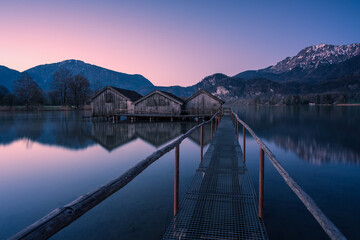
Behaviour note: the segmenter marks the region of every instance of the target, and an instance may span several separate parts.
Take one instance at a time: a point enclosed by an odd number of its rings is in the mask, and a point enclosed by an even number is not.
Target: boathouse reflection
[[[196,122],[137,122],[133,123],[125,122],[120,122],[116,123],[101,121],[97,122],[95,121],[91,123],[92,135],[92,139],[106,149],[106,150],[111,151],[127,143],[139,138],[154,147],[157,148],[169,142],[183,134],[196,125]],[[204,145],[208,144],[211,140],[210,131],[210,125],[204,127]],[[191,134],[190,139],[197,144],[200,145],[200,130],[197,130]]]
[[[135,134],[135,125],[132,123],[127,123],[123,124],[119,123],[113,124],[115,123],[102,121],[100,122],[92,122],[92,139],[106,149],[106,150],[111,151],[137,138]]]
[[[120,122],[116,123],[103,121],[95,121],[91,123],[92,135],[92,139],[106,149],[106,150],[111,151],[138,138],[142,140],[156,148],[157,148],[173,140],[186,132],[197,124],[196,122],[137,122],[133,123],[125,122]],[[203,145],[209,144],[211,140],[211,129],[209,124],[204,126],[203,141]],[[189,138],[198,145],[200,145],[200,128],[192,133]]]
[[[136,124],[136,135],[143,140],[148,143],[157,148],[162,145],[174,139],[179,136],[184,132],[183,130],[180,122],[150,122],[152,123],[146,122],[139,122],[137,123]]]

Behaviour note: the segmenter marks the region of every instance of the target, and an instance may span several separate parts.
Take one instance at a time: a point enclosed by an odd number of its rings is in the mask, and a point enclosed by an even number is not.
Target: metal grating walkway
[[[241,148],[237,140],[230,116],[224,116],[204,157],[183,200],[180,205],[177,213],[169,225],[163,239],[267,239],[267,235],[265,229],[263,221],[258,218],[257,199],[254,187],[251,181],[246,167],[242,160],[242,153]]]

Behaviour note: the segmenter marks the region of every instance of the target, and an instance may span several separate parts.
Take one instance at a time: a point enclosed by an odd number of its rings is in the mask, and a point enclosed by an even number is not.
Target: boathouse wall
[[[185,103],[185,109],[186,114],[211,114],[215,113],[220,109],[221,109],[224,102],[221,100],[212,95],[211,94],[204,91],[201,91],[197,93],[187,99]]]
[[[140,114],[152,114],[173,115],[180,115],[181,113],[182,108],[182,104],[172,99],[164,94],[162,94],[158,92],[155,92],[150,95],[144,97],[137,102],[133,103],[135,104],[135,113]]]
[[[92,99],[91,103],[92,111],[92,115],[95,116],[110,116],[121,109],[123,111],[133,111],[134,108],[132,102],[130,101],[118,92],[115,90],[111,88],[106,88],[99,94]]]

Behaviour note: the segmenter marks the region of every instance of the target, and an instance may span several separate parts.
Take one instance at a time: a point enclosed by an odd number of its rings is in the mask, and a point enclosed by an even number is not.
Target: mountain
[[[87,78],[92,86],[98,85],[98,87],[102,87],[108,85],[133,90],[138,90],[142,87],[150,87],[154,85],[147,79],[141,75],[137,74],[132,75],[114,71],[110,70],[94,65],[89,64],[79,60],[66,60],[61,62],[49,64],[41,65],[31,68],[25,71],[36,81],[43,90],[50,90],[50,85],[53,80],[53,74],[60,69],[63,68],[69,69],[74,75],[80,74]]]
[[[357,58],[360,54],[360,45],[358,42],[357,44],[343,45],[338,46],[334,45],[321,44],[308,47],[302,50],[295,57],[288,57],[275,65],[264,69],[248,71],[242,72],[234,76],[246,79],[259,78],[266,78],[274,81],[283,82],[289,82],[293,81],[313,83],[329,80],[343,76],[355,76],[359,74],[359,70],[354,67],[359,65],[359,59]]]
[[[357,44],[341,45],[335,46],[337,45],[320,44],[313,46],[308,47],[300,51],[297,55],[293,57],[289,57],[279,62],[274,66],[268,67],[267,72],[279,74],[280,73],[288,72],[297,67],[303,70],[310,70],[315,69],[319,66],[326,65],[343,62],[359,54],[360,52],[360,45],[358,42]]]
[[[240,98],[244,98],[269,97],[276,95],[294,94],[296,91],[292,86],[288,86],[265,78],[259,78],[247,80],[241,78],[231,77],[224,77],[211,86],[205,86],[204,89],[217,96],[223,99],[228,100],[236,100]],[[201,81],[197,86],[198,89],[203,88]]]
[[[271,97],[272,95],[293,94],[297,93],[293,86],[287,86],[283,84],[264,78],[260,78],[247,80],[245,79],[234,77],[230,77],[224,74],[218,73],[205,77],[203,80],[196,84],[188,87],[173,86],[169,87],[164,87],[154,86],[150,88],[142,88],[139,93],[146,94],[156,89],[170,92],[179,96],[185,99],[190,96],[195,92],[201,89],[204,89],[214,95],[228,101],[233,101],[242,98],[267,97]]]
[[[350,98],[358,99],[360,91],[360,54],[347,60],[336,63],[328,64],[322,64],[310,70],[303,70],[298,66],[290,71],[279,74],[271,73],[263,71],[248,71],[232,77],[219,73],[208,76],[196,84],[188,87],[160,87],[154,86],[150,89],[144,87],[141,91],[145,94],[152,90],[156,89],[168,91],[179,96],[188,97],[198,90],[203,89],[227,101],[235,101],[241,99],[253,100],[256,99],[263,99],[267,102],[275,98],[279,101],[292,96],[299,96],[325,94],[331,94],[342,101],[347,98],[342,95],[346,94],[350,94]],[[308,101],[315,101],[310,96]],[[289,102],[297,100],[293,99]]]
[[[0,87],[1,85],[5,87],[9,90],[12,91],[13,85],[13,81],[18,79],[19,78],[21,73],[15,70],[13,70],[4,66],[0,66]]]

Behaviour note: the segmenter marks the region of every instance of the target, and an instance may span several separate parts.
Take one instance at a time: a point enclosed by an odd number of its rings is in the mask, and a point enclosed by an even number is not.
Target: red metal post
[[[200,128],[200,155],[201,155],[200,159],[202,162],[203,158],[203,124]]]
[[[245,151],[246,153],[245,149],[246,145],[245,144],[246,140],[245,142],[246,138],[246,131],[244,125],[243,128],[243,161],[245,164]]]
[[[214,135],[216,131],[216,116],[214,119]]]
[[[234,119],[234,130],[236,134],[236,123]]]
[[[263,210],[264,192],[264,151],[261,147],[260,149],[260,153],[259,170],[259,207],[258,205],[259,213],[259,218],[263,219]]]
[[[236,129],[237,141],[239,138],[239,123],[236,119]]]
[[[178,210],[179,194],[179,146],[178,144],[175,148],[175,161],[174,178],[174,214],[175,216]]]
[[[217,126],[218,124],[217,117],[215,117],[215,133],[217,130]]]

